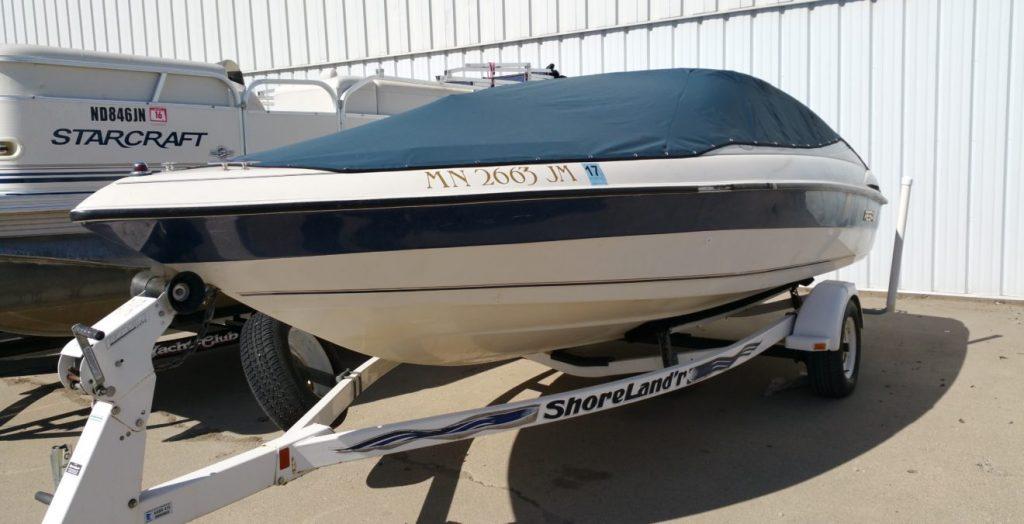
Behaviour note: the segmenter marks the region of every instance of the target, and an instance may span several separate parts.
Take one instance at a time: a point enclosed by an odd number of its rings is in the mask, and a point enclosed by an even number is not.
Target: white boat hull
[[[178,269],[195,271],[218,285],[235,299],[284,322],[345,347],[396,361],[441,365],[485,362],[620,338],[629,329],[650,320],[690,313],[730,302],[761,291],[809,278],[851,263],[870,248],[874,231],[866,228],[739,230],[574,240],[525,244],[401,251],[181,265]]]
[[[122,181],[98,192],[74,212],[88,227],[178,271],[192,271],[233,298],[279,320],[341,346],[394,361],[441,365],[487,362],[620,338],[626,331],[648,321],[697,312],[798,282],[849,264],[869,253],[882,196],[869,187],[874,179],[857,160],[842,156],[843,149],[831,147],[805,153],[763,148],[756,155],[740,149],[695,158],[602,162],[603,179],[592,179],[586,165],[573,163],[433,172],[421,170],[341,174],[292,169],[214,169]],[[529,173],[518,186],[490,186],[487,174]]]

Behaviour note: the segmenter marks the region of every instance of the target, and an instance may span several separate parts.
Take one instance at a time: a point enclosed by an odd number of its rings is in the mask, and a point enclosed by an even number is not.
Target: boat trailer
[[[679,324],[662,326],[656,335],[662,355],[592,363],[542,353],[530,359],[566,373],[583,376],[633,375],[601,384],[527,400],[367,428],[335,432],[331,425],[364,391],[399,364],[374,357],[339,377],[335,386],[284,434],[258,447],[148,489],[141,489],[147,425],[156,381],[151,349],[176,316],[197,306],[196,294],[205,294],[205,285],[192,273],[180,273],[167,281],[151,278],[140,293],[93,326],[75,325],[75,338],[63,348],[57,368],[62,385],[93,396],[92,409],[73,454],[67,446],[54,446],[50,457],[57,486],[54,494],[39,492],[35,497],[49,506],[43,522],[186,522],[273,486],[282,485],[321,467],[555,422],[624,406],[682,389],[725,372],[769,350],[783,348],[787,354],[807,355],[809,372],[815,359],[826,380],[855,379],[860,350],[861,309],[854,284],[829,280],[818,284],[807,296],[792,301],[796,311],[725,347],[677,352],[669,335]],[[884,313],[893,309],[909,199],[910,179],[903,179],[889,295]],[[812,375],[812,388],[831,396],[843,395],[816,385]]]

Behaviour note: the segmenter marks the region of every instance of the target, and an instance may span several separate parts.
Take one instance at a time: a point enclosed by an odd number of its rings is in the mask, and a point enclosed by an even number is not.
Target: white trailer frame
[[[75,386],[75,363],[84,359],[77,386],[94,397],[92,411],[47,512],[45,522],[149,522],[161,517],[161,522],[180,522],[196,518],[274,485],[281,485],[320,467],[563,420],[618,407],[678,390],[725,372],[795,335],[804,340],[815,335],[793,331],[800,314],[790,314],[736,343],[720,348],[679,353],[679,364],[663,368],[660,359],[640,359],[631,366],[647,372],[605,383],[533,399],[403,422],[335,433],[329,425],[367,388],[398,364],[373,357],[343,378],[306,415],[281,436],[257,448],[151,488],[141,490],[147,419],[150,412],[156,377],[147,351],[176,315],[165,291],[156,297],[138,295],[96,324],[95,328],[78,329],[77,338],[64,347],[59,367],[64,384]],[[847,283],[824,282],[810,294],[841,318],[850,296]],[[611,367],[605,373],[621,373],[620,368]],[[817,341],[825,345],[830,338],[818,336]]]
[[[598,372],[542,356],[533,359],[567,372],[594,376],[630,372],[639,374],[596,385],[534,399],[336,433],[330,425],[367,388],[398,364],[374,357],[342,378],[325,396],[283,435],[254,449],[148,489],[141,488],[147,424],[156,380],[150,349],[176,314],[169,295],[188,294],[172,281],[169,285],[145,286],[149,291],[133,298],[92,327],[75,326],[75,337],[63,348],[57,370],[63,384],[94,396],[93,408],[73,454],[67,460],[65,447],[56,447],[51,460],[67,462],[54,495],[39,493],[36,497],[50,505],[43,522],[186,522],[275,485],[282,485],[320,467],[564,420],[629,404],[682,389],[736,367],[780,343],[795,351],[840,351],[838,339],[849,301],[857,302],[854,284],[836,281],[818,283],[798,310],[726,347],[677,353],[665,358],[667,336],[661,337],[663,357],[627,359]],[[901,209],[897,244],[901,242],[907,210]],[[902,208],[908,205],[910,182],[904,178]]]

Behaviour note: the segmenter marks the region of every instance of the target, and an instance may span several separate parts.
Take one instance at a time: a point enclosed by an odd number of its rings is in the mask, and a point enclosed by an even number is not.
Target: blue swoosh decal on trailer
[[[346,448],[334,450],[339,453],[348,452],[363,452],[381,449],[389,449],[403,445],[413,441],[424,439],[451,439],[460,438],[489,429],[507,428],[524,424],[534,421],[540,408],[537,404],[500,412],[474,416],[444,427],[435,429],[397,430],[371,438]]]

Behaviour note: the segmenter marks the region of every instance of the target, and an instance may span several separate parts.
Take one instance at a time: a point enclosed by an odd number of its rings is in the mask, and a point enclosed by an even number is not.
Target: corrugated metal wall
[[[388,74],[428,78],[469,61],[528,61],[540,67],[554,62],[567,75],[638,69],[693,66],[736,69],[767,79],[806,103],[838,130],[865,158],[883,182],[883,191],[895,201],[901,174],[915,179],[902,286],[903,290],[1024,298],[1024,185],[1021,180],[1024,157],[1024,0],[788,0],[206,0],[0,0],[3,40],[208,61],[234,57],[244,69],[261,75],[318,76],[326,67],[339,67],[343,74],[367,75],[382,67]],[[882,213],[879,245],[869,259],[839,274],[871,289],[886,286],[894,205]]]

